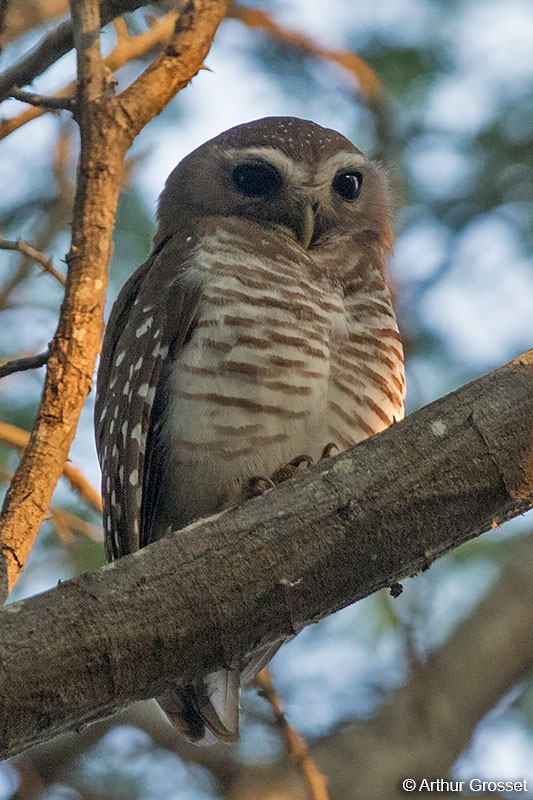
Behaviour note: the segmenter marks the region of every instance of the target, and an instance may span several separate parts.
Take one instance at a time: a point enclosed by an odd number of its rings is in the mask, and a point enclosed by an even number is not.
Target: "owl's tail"
[[[194,683],[175,687],[156,699],[164,712],[175,727],[187,738],[197,744],[210,744],[218,740],[229,742],[237,741],[239,734],[239,711],[240,683],[238,671],[221,669]]]

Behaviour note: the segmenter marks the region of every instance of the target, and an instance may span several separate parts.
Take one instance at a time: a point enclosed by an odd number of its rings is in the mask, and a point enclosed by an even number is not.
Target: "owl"
[[[113,308],[106,330],[99,369],[95,415],[97,447],[102,470],[105,542],[108,559],[116,559],[239,501],[255,476],[268,476],[302,452],[317,460],[330,441],[342,451],[403,417],[404,380],[403,353],[386,273],[392,242],[389,195],[383,173],[343,135],[309,121],[288,117],[271,117],[239,125],[208,141],[185,158],[169,176],[159,202],[157,231],[151,256],[127,281]],[[248,664],[236,664],[170,690],[157,700],[171,720],[192,741],[236,740],[238,733],[240,679],[252,677],[271,658],[276,646],[255,653]]]

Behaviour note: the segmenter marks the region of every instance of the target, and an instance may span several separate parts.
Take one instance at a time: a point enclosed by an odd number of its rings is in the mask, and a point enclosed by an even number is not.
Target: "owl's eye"
[[[335,177],[332,184],[334,191],[345,200],[352,201],[358,198],[362,189],[363,176],[361,172],[357,171],[339,172]]]
[[[277,169],[270,165],[265,163],[249,163],[239,165],[233,170],[232,177],[233,182],[238,191],[249,197],[257,197],[272,194],[279,189],[282,183],[282,178]]]

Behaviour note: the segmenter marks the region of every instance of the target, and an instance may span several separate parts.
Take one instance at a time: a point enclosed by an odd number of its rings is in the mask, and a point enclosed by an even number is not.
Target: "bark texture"
[[[377,590],[428,567],[435,557],[533,506],[533,350],[502,368],[423,409],[399,424],[295,478],[266,495],[180,531],[93,574],[84,575],[42,595],[11,605],[0,616],[0,736],[3,756],[140,699],[160,694],[172,683],[227,666],[257,646],[298,632],[306,625]]]

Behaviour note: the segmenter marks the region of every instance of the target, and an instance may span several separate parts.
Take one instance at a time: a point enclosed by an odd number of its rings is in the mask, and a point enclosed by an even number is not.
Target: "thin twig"
[[[75,106],[75,101],[74,97],[48,96],[44,96],[23,90],[15,87],[10,94],[12,98],[31,105],[53,111],[66,110],[72,110]]]
[[[73,513],[55,506],[50,506],[50,512],[51,520],[61,541],[67,545],[72,544],[74,537],[74,532],[80,533],[93,541],[102,542],[101,530],[95,525],[85,520]]]
[[[63,468],[63,475],[84,501],[101,515],[102,509],[102,502],[100,494],[96,491],[79,470],[70,464],[66,463]],[[2,421],[0,421],[0,441],[21,451],[25,449],[30,439],[30,433],[18,427]]]
[[[45,365],[48,360],[49,353],[46,351],[31,356],[27,356],[9,360],[0,363],[0,379],[15,373],[35,369]]]
[[[326,778],[318,769],[311,756],[304,740],[300,733],[290,726],[283,711],[281,698],[274,688],[269,670],[265,668],[257,675],[255,681],[260,693],[269,703],[273,711],[275,719],[282,733],[289,756],[292,761],[303,777],[306,787],[309,800],[328,800],[328,795],[326,787]]]
[[[46,36],[41,42],[19,61],[0,75],[0,101],[8,97],[13,86],[26,86],[45,71],[73,47],[73,25],[72,20],[66,20]],[[103,26],[124,13],[133,11],[142,6],[147,4],[147,0],[104,0],[101,9],[101,25]]]
[[[0,236],[0,249],[13,251],[17,251],[26,256],[32,259],[42,266],[44,271],[50,274],[65,287],[66,281],[65,276],[55,268],[52,262],[41,252],[22,240],[11,241],[7,240]]]
[[[118,17],[113,21],[113,25],[117,39],[117,42],[128,40],[130,36],[127,24],[123,17]]]
[[[105,66],[113,73],[132,60],[142,58],[158,47],[165,45],[173,33],[178,15],[177,11],[172,11],[160,19],[156,20],[149,29],[135,36],[127,37],[123,35],[117,36],[117,43],[114,49],[105,57]],[[51,110],[40,107],[32,107],[13,118],[0,121],[0,140],[4,138],[32,120]],[[76,82],[72,81],[57,92],[55,97],[60,98],[72,96],[76,89]]]

